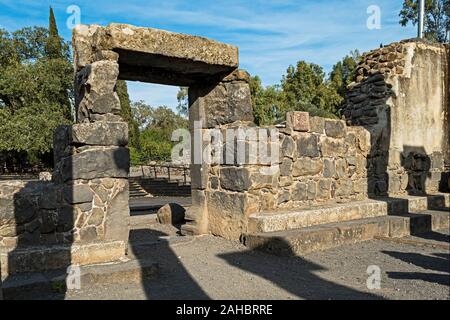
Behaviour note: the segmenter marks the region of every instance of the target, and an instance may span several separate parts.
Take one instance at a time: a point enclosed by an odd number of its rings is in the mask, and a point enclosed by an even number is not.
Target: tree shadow
[[[264,250],[264,248],[254,248],[255,254],[249,251],[223,254],[218,255],[230,265],[251,273],[269,281],[299,298],[311,300],[382,300],[383,298],[375,294],[363,292],[326,280],[315,274],[316,272],[326,270],[324,267],[301,258],[296,256],[289,244],[281,239],[276,239],[276,248],[285,245],[282,249],[283,257],[277,257],[259,252]],[[286,264],[290,265],[289,271],[285,269]],[[292,257],[285,257],[285,253]],[[270,246],[270,244],[265,245]]]

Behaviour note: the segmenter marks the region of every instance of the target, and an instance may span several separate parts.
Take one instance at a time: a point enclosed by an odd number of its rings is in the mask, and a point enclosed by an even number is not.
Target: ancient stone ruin
[[[266,141],[265,148],[280,155],[275,163],[227,162],[191,164],[192,204],[186,215],[187,222],[181,229],[185,235],[212,234],[234,240],[242,239],[251,249],[267,245],[272,252],[286,250],[272,241],[275,236],[269,233],[353,220],[384,217],[394,210],[421,210],[434,205],[449,205],[448,193],[419,199],[412,205],[407,195],[429,195],[446,190],[450,163],[448,103],[448,46],[408,40],[367,53],[359,66],[357,82],[349,87],[345,120],[324,119],[299,112],[288,113],[285,127],[258,128],[263,132],[277,129],[276,141]],[[112,24],[106,27],[93,25],[76,27],[73,35],[77,124],[57,128],[54,139],[55,165],[53,181],[30,183],[0,183],[0,263],[3,276],[15,273],[62,268],[72,264],[85,265],[116,261],[126,257],[129,231],[128,178],[129,174],[128,129],[120,114],[120,102],[115,91],[118,79],[189,87],[189,115],[192,137],[213,135],[218,129],[226,135],[229,129],[255,130],[248,73],[238,69],[238,51],[236,47],[197,37],[148,28]],[[404,219],[382,219],[360,228],[360,241],[381,233],[387,236],[404,235],[409,229]],[[298,254],[314,250],[314,233],[304,238],[289,242]],[[334,227],[329,234],[328,248],[352,237],[353,233],[337,232]],[[223,142],[223,150],[256,138],[232,138]],[[279,168],[272,174],[263,174],[264,168]],[[372,199],[378,196],[398,197],[394,200]],[[448,218],[439,220],[439,226],[448,224]]]

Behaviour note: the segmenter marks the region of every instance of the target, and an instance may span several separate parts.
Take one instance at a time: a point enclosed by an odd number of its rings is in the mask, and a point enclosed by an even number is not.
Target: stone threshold
[[[159,264],[147,259],[143,260],[132,259],[113,263],[89,265],[80,267],[78,281],[73,278],[67,278],[66,270],[61,270],[33,273],[23,273],[14,275],[6,278],[3,282],[3,294],[5,300],[26,298],[26,294],[31,291],[36,292],[43,296],[48,295],[53,296],[58,294],[62,295],[73,290],[83,290],[104,285],[119,284],[126,283],[141,284],[144,280],[156,277],[159,273]]]
[[[448,229],[450,225],[450,212],[446,211],[426,211],[422,213],[414,213],[404,214],[397,216],[383,216],[321,225],[289,230],[248,234],[244,234],[241,239],[244,245],[253,250],[258,250],[281,256],[301,256],[318,251],[326,250],[346,244],[351,244],[380,238],[400,238],[411,235],[415,235],[437,230]]]

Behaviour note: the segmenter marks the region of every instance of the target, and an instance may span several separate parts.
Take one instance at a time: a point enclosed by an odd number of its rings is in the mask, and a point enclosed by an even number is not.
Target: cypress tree
[[[62,58],[62,48],[61,39],[59,36],[59,34],[57,26],[56,21],[52,7],[50,7],[49,18],[49,28],[48,33],[49,31],[46,51],[49,58]]]
[[[139,138],[139,131],[138,124],[133,119],[130,100],[127,86],[126,82],[122,80],[118,80],[116,89],[121,105],[121,115],[124,121],[128,122],[129,130],[129,145],[134,148],[138,150],[140,149]]]

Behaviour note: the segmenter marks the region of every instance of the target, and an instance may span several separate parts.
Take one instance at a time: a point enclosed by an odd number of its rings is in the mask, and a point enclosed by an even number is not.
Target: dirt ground
[[[91,290],[66,293],[66,299],[175,299],[180,300],[203,299],[398,299],[450,299],[450,272],[449,231],[445,230],[424,235],[420,237],[410,237],[399,242],[377,240],[341,247],[296,258],[279,257],[255,251],[250,251],[239,243],[211,236],[193,237],[178,237],[176,228],[158,225],[153,226],[132,230],[130,237],[130,254],[140,259],[151,258],[160,264],[160,275],[140,285],[118,285],[101,287]],[[381,270],[380,289],[368,289],[367,284],[369,276],[368,267],[371,272]]]

